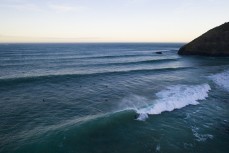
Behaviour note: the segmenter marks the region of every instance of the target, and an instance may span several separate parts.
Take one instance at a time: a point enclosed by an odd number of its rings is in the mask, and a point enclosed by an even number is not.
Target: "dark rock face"
[[[224,23],[223,25],[216,27],[210,30],[199,37],[195,39],[189,43],[180,48],[180,49],[178,52],[179,55],[196,55],[215,56],[229,56],[229,21],[228,23]]]

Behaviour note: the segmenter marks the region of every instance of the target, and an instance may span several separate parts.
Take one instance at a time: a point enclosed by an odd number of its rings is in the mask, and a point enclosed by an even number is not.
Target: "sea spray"
[[[133,94],[127,96],[123,99],[122,100],[120,104],[119,102],[119,110],[139,110],[137,109],[148,107],[149,103],[150,103],[150,99],[148,99],[145,97]]]
[[[168,88],[157,93],[156,94],[158,98],[154,103],[154,104],[142,109],[136,110],[139,115],[137,119],[143,121],[147,119],[149,113],[150,114],[159,114],[165,111],[172,111],[175,109],[179,109],[184,107],[188,105],[195,105],[199,104],[198,100],[203,100],[208,97],[208,93],[211,89],[209,85],[207,84],[204,84],[200,85],[178,85],[167,87]]]
[[[212,74],[209,78],[212,80],[218,85],[224,89],[228,91],[229,91],[229,70],[228,70],[224,71],[224,72],[213,75]]]

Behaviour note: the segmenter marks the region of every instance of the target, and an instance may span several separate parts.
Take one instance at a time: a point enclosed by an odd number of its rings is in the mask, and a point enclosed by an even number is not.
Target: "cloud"
[[[150,1],[148,0],[128,0],[128,2],[133,3],[144,3]]]
[[[44,3],[34,1],[22,0],[11,0],[7,1],[3,0],[3,3],[0,3],[0,9],[9,9],[21,11],[43,11],[41,12],[49,11],[66,12],[70,12],[81,11],[85,9],[87,7],[80,6],[75,5],[77,4],[70,4],[66,3],[60,4],[53,2],[55,1],[42,2]]]
[[[63,4],[49,4],[49,8],[51,8],[53,10],[60,12],[70,12],[81,11],[85,9],[85,7],[81,6],[73,6],[75,5],[71,6],[73,5]]]
[[[0,8],[10,9],[22,11],[42,11],[42,10],[38,5],[31,3],[6,3],[4,4],[3,2],[1,5],[0,3]]]

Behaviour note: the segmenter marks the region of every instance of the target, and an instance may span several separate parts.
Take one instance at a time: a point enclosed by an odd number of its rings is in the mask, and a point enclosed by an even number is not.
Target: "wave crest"
[[[156,94],[157,95],[159,99],[155,101],[155,103],[153,105],[137,110],[137,112],[139,115],[137,119],[140,120],[144,120],[148,118],[148,114],[159,114],[165,111],[172,111],[175,109],[179,109],[184,107],[188,105],[195,105],[199,104],[198,100],[203,100],[208,97],[208,93],[211,89],[209,85],[207,84],[203,84],[201,85],[181,85],[171,86],[166,89],[161,91]]]
[[[221,73],[216,74],[209,77],[211,80],[212,80],[218,85],[229,92],[229,70],[225,71]]]

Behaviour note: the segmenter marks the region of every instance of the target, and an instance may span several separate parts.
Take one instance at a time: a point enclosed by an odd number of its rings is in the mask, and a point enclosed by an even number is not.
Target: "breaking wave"
[[[224,89],[228,91],[229,91],[229,70],[225,71],[221,73],[216,74],[209,77],[211,80],[212,80],[218,85]]]
[[[195,105],[199,104],[198,100],[203,100],[208,97],[208,93],[211,89],[209,85],[207,84],[203,84],[201,85],[177,85],[168,87],[168,88],[157,93],[156,94],[158,98],[153,104],[141,109],[136,110],[139,115],[137,119],[137,120],[141,120],[143,121],[147,119],[148,118],[148,114],[159,114],[166,111],[173,111],[173,110],[182,108],[188,105]]]

